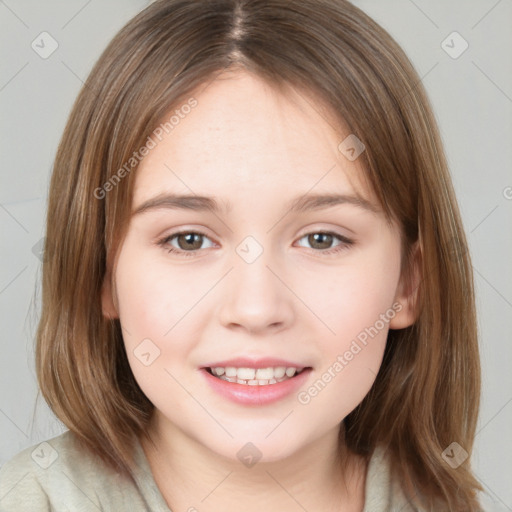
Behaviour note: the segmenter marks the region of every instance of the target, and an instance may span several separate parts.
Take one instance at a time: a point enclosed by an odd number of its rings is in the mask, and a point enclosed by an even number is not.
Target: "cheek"
[[[400,274],[400,258],[395,246],[390,244],[387,251],[369,252],[359,258],[354,258],[357,262],[340,268],[334,273],[330,268],[325,280],[329,284],[322,288],[318,286],[319,280],[308,282],[308,290],[303,290],[311,300],[311,307],[322,321],[318,326],[318,332],[323,334],[317,337],[318,353],[322,354],[311,387],[304,391],[302,404],[314,399],[318,411],[329,410],[336,411],[335,417],[340,420],[356,407],[369,391],[379,370],[385,349],[390,320],[395,316],[397,310],[393,306],[397,286]]]
[[[119,306],[119,315],[127,331],[139,337],[146,337],[164,341],[172,337],[174,328],[182,327],[181,322],[193,308],[199,297],[204,294],[204,284],[177,266],[172,266],[165,263],[165,252],[159,253],[157,249],[150,251],[134,248],[128,243],[123,249],[118,261],[116,272],[116,284]]]
[[[152,401],[157,400],[160,396],[179,391],[179,387],[173,379],[169,372],[181,382],[185,381],[196,368],[192,365],[190,356],[201,337],[197,332],[201,324],[201,319],[206,317],[205,305],[210,304],[208,293],[218,278],[218,270],[199,272],[192,272],[179,264],[170,264],[164,250],[139,247],[128,236],[117,261],[115,278],[119,308],[119,315],[123,330],[123,338],[132,371],[140,387]]]
[[[380,321],[382,314],[386,314],[392,306],[396,292],[400,271],[399,267],[400,263],[399,258],[380,258],[376,255],[370,257],[358,258],[356,263],[340,267],[333,272],[332,268],[326,269],[324,279],[316,272],[308,277],[307,271],[302,274],[302,287],[300,292],[302,296],[307,297],[307,304],[319,319],[319,330],[325,331],[322,339],[329,340],[329,346],[341,348],[360,333],[378,322],[378,327],[382,329]]]
[[[116,286],[119,309],[119,316],[123,331],[123,338],[132,372],[144,392],[151,398],[154,390],[170,385],[172,379],[164,370],[171,366],[181,366],[172,363],[184,361],[189,350],[190,333],[183,333],[184,326],[188,325],[186,321],[187,313],[196,301],[198,291],[186,286],[182,272],[163,265],[159,254],[154,251],[144,251],[133,248],[128,238],[118,259],[116,270]],[[172,342],[172,350],[167,349]]]

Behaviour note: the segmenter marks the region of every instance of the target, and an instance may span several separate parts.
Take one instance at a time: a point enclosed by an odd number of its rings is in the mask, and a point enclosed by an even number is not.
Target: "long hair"
[[[421,80],[403,51],[386,31],[347,0],[158,0],[139,13],[115,36],[93,68],[72,109],[55,158],[48,201],[46,241],[42,281],[42,313],[37,333],[36,368],[41,393],[57,417],[73,432],[82,445],[128,478],[133,478],[133,441],[146,431],[154,406],[141,391],[129,367],[119,321],[103,317],[100,290],[127,230],[137,163],[133,158],[170,109],[190,103],[190,92],[214,79],[222,71],[235,66],[256,74],[278,89],[289,85],[319,99],[339,123],[363,140],[367,150],[360,155],[366,177],[389,219],[395,219],[401,227],[404,247],[402,270],[408,276],[413,248],[419,247],[421,255],[417,321],[410,327],[389,332],[382,366],[368,395],[345,419],[347,447],[367,458],[378,444],[386,448],[393,470],[410,500],[428,510],[478,511],[477,491],[483,489],[472,474],[469,457],[456,468],[446,462],[443,452],[455,441],[471,456],[480,398],[480,372],[471,262],[437,124]]]

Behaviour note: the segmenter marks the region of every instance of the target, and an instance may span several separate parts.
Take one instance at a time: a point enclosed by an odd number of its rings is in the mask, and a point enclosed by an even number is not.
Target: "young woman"
[[[477,511],[480,486],[471,472],[470,459],[481,390],[471,264],[438,130],[421,81],[402,50],[385,31],[360,10],[344,0],[159,0],[140,13],[120,31],[98,61],[74,105],[56,157],[49,196],[43,282],[43,306],[37,340],[37,369],[40,388],[51,409],[70,431],[14,456],[0,471],[0,505],[4,511],[45,510],[282,511]]]

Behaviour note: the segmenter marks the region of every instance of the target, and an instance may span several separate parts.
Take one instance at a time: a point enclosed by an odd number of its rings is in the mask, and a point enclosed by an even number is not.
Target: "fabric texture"
[[[135,458],[137,465],[136,486],[128,482],[102,463],[99,458],[75,447],[73,432],[67,431],[47,441],[25,449],[6,462],[0,469],[0,512],[94,512],[103,511],[171,512],[153,479],[149,464],[141,445],[137,443],[135,450]],[[398,485],[391,478],[387,459],[383,450],[377,447],[371,459],[367,471],[364,512],[416,512],[403,495]]]

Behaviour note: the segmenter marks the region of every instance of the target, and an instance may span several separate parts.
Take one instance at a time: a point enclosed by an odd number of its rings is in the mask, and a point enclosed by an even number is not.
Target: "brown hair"
[[[42,314],[37,334],[36,365],[40,390],[53,411],[87,448],[125,476],[132,478],[134,439],[145,432],[154,407],[137,385],[128,363],[119,322],[102,316],[101,289],[128,226],[135,173],[130,171],[100,199],[97,192],[134,155],[166,114],[200,86],[224,70],[237,66],[259,75],[275,87],[294,86],[319,98],[345,127],[365,142],[366,150],[361,156],[367,178],[388,217],[400,223],[404,244],[403,272],[408,272],[413,249],[419,246],[421,281],[418,290],[418,318],[411,327],[389,332],[383,363],[371,391],[345,419],[347,447],[367,458],[378,444],[386,448],[397,477],[411,501],[429,510],[478,511],[477,490],[483,490],[471,472],[469,458],[456,469],[447,464],[441,454],[454,440],[471,455],[480,398],[480,373],[472,272],[466,241],[436,122],[421,81],[404,52],[388,33],[359,9],[344,0],[158,0],[140,13],[115,36],[92,70],[73,107],[56,155],[50,187],[42,291]]]

